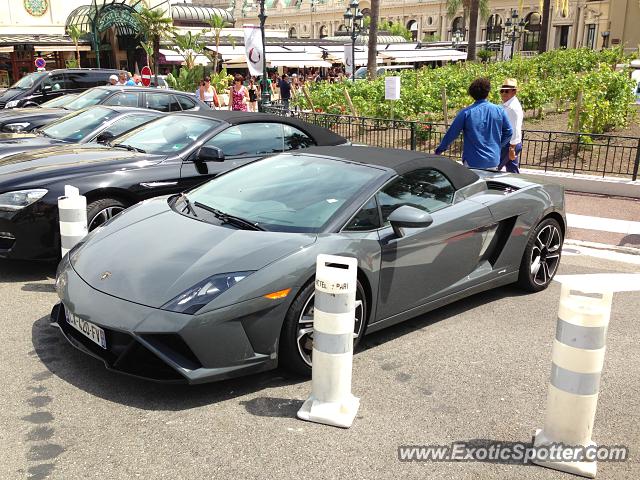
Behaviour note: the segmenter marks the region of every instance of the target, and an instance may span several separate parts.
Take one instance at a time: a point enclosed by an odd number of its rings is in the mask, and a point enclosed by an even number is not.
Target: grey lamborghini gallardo
[[[55,282],[60,301],[53,309],[52,322],[75,347],[102,360],[109,369],[156,381],[208,382],[281,366],[309,374],[313,339],[314,271],[317,254],[324,253],[356,257],[359,265],[354,343],[363,336],[477,292],[515,282],[531,293],[547,287],[558,269],[566,224],[563,187],[540,184],[511,174],[470,170],[449,159],[410,151],[341,146],[319,147],[272,156],[235,169],[185,193],[147,200],[122,213],[92,232],[61,261]]]

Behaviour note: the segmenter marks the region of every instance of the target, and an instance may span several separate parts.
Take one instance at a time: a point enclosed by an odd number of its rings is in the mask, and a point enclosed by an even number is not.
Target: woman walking
[[[257,105],[257,101],[260,96],[260,92],[259,87],[255,82],[254,76],[250,77],[248,88],[247,88],[249,96],[248,111],[253,112],[258,112]]]
[[[200,88],[200,99],[212,108],[219,106],[218,96],[215,88],[211,84],[211,78],[208,76],[206,76],[203,83]]]
[[[230,88],[230,96],[229,109],[236,111],[247,111],[247,104],[249,100],[249,93],[246,87],[243,86],[243,78],[241,74],[236,74],[234,78],[234,84]]]

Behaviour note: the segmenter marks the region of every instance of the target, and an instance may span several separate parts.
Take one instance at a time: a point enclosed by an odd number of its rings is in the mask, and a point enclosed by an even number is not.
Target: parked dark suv
[[[22,78],[0,95],[0,108],[12,108],[38,105],[44,102],[68,93],[80,93],[93,87],[106,85],[111,75],[117,75],[120,71],[112,69],[59,69],[43,72],[33,72]]]
[[[175,112],[189,110],[211,110],[208,106],[189,93],[166,89],[149,88],[133,86],[104,86],[91,89],[79,95],[72,101],[60,108],[41,108],[37,107],[0,110],[0,133],[29,132],[41,127],[71,112],[95,105],[120,106],[144,108],[165,112]]]

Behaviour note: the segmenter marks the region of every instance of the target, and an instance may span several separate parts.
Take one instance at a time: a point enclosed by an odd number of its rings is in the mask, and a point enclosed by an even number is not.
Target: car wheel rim
[[[548,225],[541,229],[537,236],[531,252],[530,267],[530,273],[532,281],[537,285],[543,286],[549,283],[555,274],[559,264],[561,248],[561,234],[558,228],[553,225]]]
[[[98,212],[90,221],[88,226],[88,230],[90,231],[101,225],[105,223],[110,219],[119,213],[124,210],[124,207],[116,206],[112,206],[103,209]]]
[[[298,351],[301,358],[308,366],[312,365],[311,357],[312,357],[313,342],[314,304],[315,291],[310,296],[305,303],[299,318],[296,338]],[[364,304],[358,293],[356,299],[354,334],[353,335],[355,340],[360,334],[363,326],[364,310]]]

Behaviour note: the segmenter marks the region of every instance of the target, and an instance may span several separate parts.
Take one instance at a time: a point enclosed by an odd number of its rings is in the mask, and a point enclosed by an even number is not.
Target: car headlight
[[[6,103],[5,108],[13,108],[18,106],[20,101],[21,100],[13,100]]]
[[[4,131],[11,132],[19,132],[24,130],[28,127],[30,126],[30,122],[17,122],[15,123],[5,124],[3,128]]]
[[[32,189],[28,190],[14,191],[0,194],[0,208],[11,210],[19,210],[35,202],[43,197],[49,190],[44,189]]]
[[[179,313],[194,314],[199,310],[218,296],[254,272],[252,271],[243,271],[239,272],[226,273],[214,275],[189,288],[161,307],[161,309],[167,310]]]

